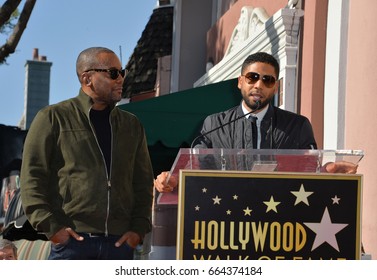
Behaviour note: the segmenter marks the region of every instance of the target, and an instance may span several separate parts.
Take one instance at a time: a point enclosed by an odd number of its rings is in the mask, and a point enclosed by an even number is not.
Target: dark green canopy
[[[165,147],[177,148],[183,145],[190,145],[191,141],[199,134],[203,120],[207,115],[225,110],[240,104],[241,96],[237,84],[237,79],[233,79],[183,91],[142,101],[121,105],[118,107],[136,115],[143,124],[145,128],[149,146],[154,146],[157,142],[161,142]]]
[[[237,79],[233,79],[183,91],[142,101],[121,105],[119,107],[136,115],[142,123],[146,132],[149,150],[151,158],[155,176],[162,172],[170,169],[180,148],[186,148],[190,146],[195,137],[199,135],[202,123],[207,115],[225,110],[238,105],[241,99],[241,95],[237,86]]]

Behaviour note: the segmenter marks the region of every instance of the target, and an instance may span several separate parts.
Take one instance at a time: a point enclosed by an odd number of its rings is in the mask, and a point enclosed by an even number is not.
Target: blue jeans
[[[51,243],[51,250],[48,259],[51,260],[132,260],[134,257],[134,249],[125,243],[119,247],[115,247],[116,241],[120,239],[121,236],[116,235],[102,236],[94,236],[84,233],[78,233],[85,238],[83,241],[78,241],[71,236],[67,243],[55,245]]]

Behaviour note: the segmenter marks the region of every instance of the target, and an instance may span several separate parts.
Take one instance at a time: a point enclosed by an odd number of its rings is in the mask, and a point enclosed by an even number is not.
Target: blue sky
[[[66,99],[78,95],[79,85],[75,71],[75,61],[80,51],[88,47],[97,46],[104,46],[110,48],[120,56],[121,51],[122,64],[125,66],[132,52],[157,4],[157,0],[66,0],[62,1],[56,0],[37,0],[30,19],[15,52],[7,59],[8,65],[0,65],[0,124],[17,126],[22,116],[24,108],[24,96],[25,64],[27,60],[32,60],[33,48],[39,48],[39,55],[47,56],[47,61],[52,62],[50,81],[50,105]],[[0,34],[0,45],[4,44],[6,38]],[[0,6],[6,1],[0,0]]]

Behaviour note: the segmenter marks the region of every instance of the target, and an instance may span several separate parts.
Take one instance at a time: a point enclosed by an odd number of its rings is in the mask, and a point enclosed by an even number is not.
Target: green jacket
[[[151,212],[153,197],[153,172],[148,150],[144,128],[135,116],[116,107],[112,109],[110,116],[112,135],[112,156],[110,174],[107,174],[106,164],[89,120],[89,114],[92,104],[92,99],[81,90],[77,97],[44,108],[36,116],[28,132],[24,146],[21,174],[21,193],[22,205],[26,215],[34,228],[43,233],[49,238],[63,227],[72,227],[76,232],[99,233],[121,235],[128,231],[138,232],[142,237],[151,230]]]

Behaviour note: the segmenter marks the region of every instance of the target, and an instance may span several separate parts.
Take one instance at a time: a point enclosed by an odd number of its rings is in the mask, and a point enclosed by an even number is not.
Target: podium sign
[[[361,259],[361,175],[317,173],[303,173],[197,170],[180,169],[180,182],[178,200],[177,259],[194,260],[253,260],[272,259],[303,260],[314,259],[318,260]]]

